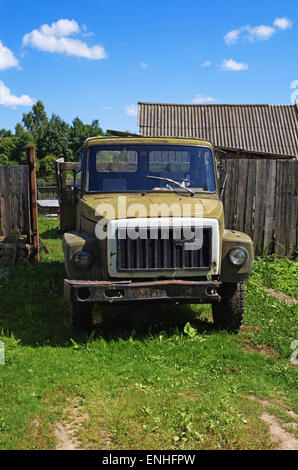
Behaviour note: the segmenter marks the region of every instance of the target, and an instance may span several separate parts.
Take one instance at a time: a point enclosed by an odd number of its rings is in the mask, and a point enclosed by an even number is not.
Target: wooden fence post
[[[255,203],[254,226],[254,233],[253,237],[255,253],[258,255],[262,254],[263,248],[264,227],[265,223],[265,206],[266,184],[266,160],[257,159],[256,162],[256,182]]]
[[[247,188],[246,197],[246,210],[245,217],[244,232],[252,238],[253,238],[253,226],[254,216],[255,194],[255,188],[256,168],[255,161],[250,159],[248,162]]]
[[[266,177],[267,181],[266,188],[266,195],[264,195],[265,215],[264,233],[263,246],[263,251],[267,250],[270,252],[274,252],[274,218],[275,212],[276,190],[276,160],[267,160],[266,164],[267,166],[267,172]]]
[[[27,160],[29,167],[29,174],[30,196],[30,202],[31,224],[31,244],[33,248],[32,258],[37,261],[40,261],[39,239],[38,222],[37,192],[36,179],[35,153],[34,147],[27,147]]]

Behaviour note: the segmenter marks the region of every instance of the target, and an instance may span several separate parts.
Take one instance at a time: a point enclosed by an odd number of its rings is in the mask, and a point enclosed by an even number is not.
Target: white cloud
[[[257,40],[263,41],[261,40],[269,40],[273,35],[276,31],[274,27],[264,25],[260,25],[252,28],[248,26],[246,29],[250,32],[249,33],[248,39],[252,41]]]
[[[230,60],[224,59],[222,63],[221,69],[225,71],[241,71],[249,69],[248,64],[234,61],[233,59],[228,59]]]
[[[85,33],[83,33],[82,36],[85,37],[89,37],[94,36],[94,33],[91,31]]]
[[[145,62],[141,62],[140,65],[141,68],[144,69],[148,68],[148,64]]]
[[[209,60],[206,61],[201,64],[201,67],[210,67],[212,65],[211,61],[207,61]]]
[[[229,45],[233,45],[239,40],[241,32],[241,30],[233,30],[229,32],[224,36],[225,43]]]
[[[133,104],[128,105],[124,106],[125,113],[130,116],[137,116],[137,106]]]
[[[8,107],[16,108],[18,106],[32,106],[34,103],[34,99],[33,99],[27,95],[24,94],[18,97],[12,94],[11,93],[9,88],[5,86],[5,85],[1,80],[0,83],[0,105],[2,105]]]
[[[274,25],[278,28],[284,30],[291,28],[292,28],[292,21],[284,17],[280,18],[276,18],[274,22]]]
[[[88,32],[88,29],[86,25],[84,23],[82,26],[82,31],[83,29],[84,33],[82,33],[82,36],[86,37],[90,36],[94,36],[94,33],[91,31]]]
[[[113,111],[114,111],[114,108],[111,106],[106,106],[102,108],[102,112]]]
[[[41,33],[47,36],[51,36],[62,37],[67,36],[78,33],[80,32],[80,28],[78,24],[75,20],[62,19],[55,22],[53,22],[51,26],[50,26],[46,24],[42,25],[40,29]]]
[[[225,35],[224,39],[227,45],[233,45],[237,43],[243,37],[251,41],[262,41],[269,40],[279,29],[284,30],[288,29],[292,27],[292,21],[284,17],[280,18],[276,18],[272,26],[266,25],[258,25],[253,27],[249,25],[238,29],[232,30]]]
[[[193,99],[192,103],[196,104],[211,103],[218,102],[218,99],[202,94],[196,94],[195,98]]]
[[[0,40],[0,70],[2,70],[18,66],[19,62],[15,57],[11,50],[4,46]]]
[[[69,38],[68,36],[80,33],[80,28],[78,24],[75,20],[61,19],[59,21],[55,22],[50,26],[46,24],[42,25],[39,29],[36,29],[27,34],[23,38],[23,46],[29,46],[36,49],[53,53],[67,54],[67,55],[87,58],[96,60],[106,58],[107,54],[103,46],[97,45],[90,47],[85,43],[78,39]],[[86,28],[84,24],[83,31]]]

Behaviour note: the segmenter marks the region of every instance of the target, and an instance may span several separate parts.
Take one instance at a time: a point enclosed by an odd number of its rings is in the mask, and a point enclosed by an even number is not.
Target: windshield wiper
[[[195,193],[195,192],[185,186],[185,182],[178,182],[169,178],[164,177],[160,177],[148,175],[145,176],[148,178],[160,180],[177,185],[179,187],[186,190],[187,192],[191,193],[192,197]]]

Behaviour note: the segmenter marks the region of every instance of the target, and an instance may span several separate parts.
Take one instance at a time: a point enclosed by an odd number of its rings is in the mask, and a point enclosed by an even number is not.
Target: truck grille
[[[195,250],[189,250],[185,249],[185,241],[180,239],[174,239],[174,229],[169,227],[169,237],[166,239],[162,239],[161,228],[157,229],[158,234],[156,239],[150,239],[150,230],[147,231],[147,238],[143,239],[139,238],[134,240],[128,237],[119,236],[119,232],[126,229],[122,229],[118,228],[116,232],[117,248],[117,271],[121,272],[130,271],[154,271],[180,269],[195,270],[209,270],[211,266],[212,244],[212,227],[203,227],[203,243],[201,249]]]

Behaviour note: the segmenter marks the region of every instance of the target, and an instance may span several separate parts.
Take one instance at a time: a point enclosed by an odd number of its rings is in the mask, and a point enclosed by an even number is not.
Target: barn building
[[[141,134],[147,136],[156,136],[170,137],[174,136],[203,138],[211,141],[216,147],[226,151],[228,158],[247,159],[255,158],[286,159],[298,159],[298,105],[284,105],[276,106],[264,104],[235,105],[229,104],[171,104],[138,102],[138,123]]]

